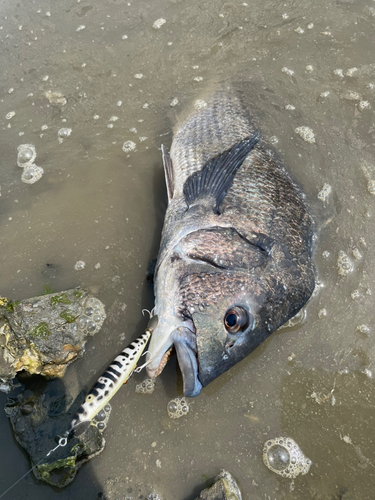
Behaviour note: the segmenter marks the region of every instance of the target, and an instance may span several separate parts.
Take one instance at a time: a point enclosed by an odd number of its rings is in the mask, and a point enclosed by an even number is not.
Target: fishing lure
[[[79,408],[73,417],[69,429],[65,432],[64,437],[70,439],[73,435],[78,436],[85,432],[89,427],[93,418],[97,415],[118,391],[127,381],[135,370],[138,361],[141,356],[150,337],[157,324],[157,316],[152,316],[150,320],[147,328],[143,334],[127,346],[114,360],[101,375],[96,383],[86,397],[84,402]],[[139,371],[146,365],[137,369]]]

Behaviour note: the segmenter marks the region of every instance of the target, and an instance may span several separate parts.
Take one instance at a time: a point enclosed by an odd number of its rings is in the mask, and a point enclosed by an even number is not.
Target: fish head
[[[281,253],[276,260],[277,251],[272,255],[261,249],[246,242],[232,231],[217,231],[194,237],[200,246],[193,245],[194,251],[190,251],[192,238],[184,245],[184,258],[171,260],[163,271],[163,265],[159,270],[155,312],[158,316],[159,322],[151,338],[148,371],[149,377],[157,376],[166,364],[171,347],[175,347],[183,379],[185,396],[194,396],[200,393],[201,389],[244,358],[260,345],[268,336],[297,312],[306,301],[309,295],[300,293],[298,269]],[[218,250],[223,240],[227,243],[223,251]],[[206,240],[211,238],[211,245],[206,244]]]

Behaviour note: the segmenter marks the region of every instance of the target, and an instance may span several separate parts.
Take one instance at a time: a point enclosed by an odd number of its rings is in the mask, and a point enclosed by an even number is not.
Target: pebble
[[[162,25],[164,25],[166,22],[166,20],[162,18],[159,19],[154,22],[152,27],[155,29],[160,29]]]
[[[312,144],[316,142],[314,133],[312,129],[306,126],[300,126],[302,127],[298,127],[294,130],[296,134],[298,134],[301,138],[307,142]]]
[[[308,73],[311,73],[314,69],[312,65],[308,65],[305,67],[305,71]]]
[[[86,264],[85,263],[84,261],[77,261],[74,267],[74,269],[78,271],[78,270],[82,270],[84,269]]]

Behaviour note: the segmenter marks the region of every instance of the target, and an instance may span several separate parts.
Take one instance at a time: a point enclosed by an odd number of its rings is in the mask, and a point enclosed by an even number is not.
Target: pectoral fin
[[[219,207],[231,186],[238,170],[241,166],[247,156],[260,140],[261,136],[260,132],[257,132],[253,135],[248,137],[236,144],[229,150],[210,160],[201,170],[194,173],[189,177],[185,183],[183,190],[186,201],[189,207],[201,196],[214,196],[216,201],[214,209],[217,213]]]

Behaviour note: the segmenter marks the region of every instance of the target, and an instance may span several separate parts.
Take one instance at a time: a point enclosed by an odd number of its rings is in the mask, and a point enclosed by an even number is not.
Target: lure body
[[[102,374],[85,399],[85,401],[79,408],[72,420],[66,435],[71,435],[74,431],[74,434],[78,435],[85,431],[91,423],[91,421],[97,414],[105,406],[132,374],[140,358],[151,335],[152,329],[149,327],[142,335],[132,342],[122,351],[106,369]]]

